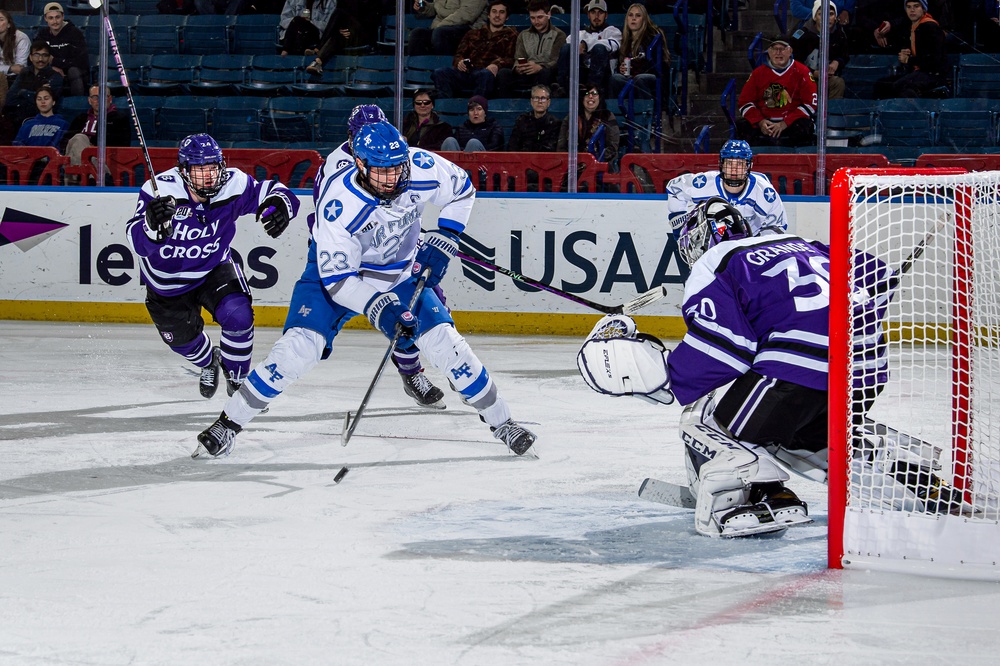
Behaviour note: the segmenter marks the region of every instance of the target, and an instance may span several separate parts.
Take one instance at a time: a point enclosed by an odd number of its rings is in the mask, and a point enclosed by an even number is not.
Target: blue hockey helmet
[[[729,140],[723,146],[720,152],[719,170],[725,185],[742,188],[748,181],[753,162],[753,153],[749,144],[742,140]],[[727,162],[727,160],[738,160],[735,162]],[[738,161],[743,161],[743,166]]]
[[[379,122],[387,122],[387,118],[382,110],[379,106],[372,104],[362,104],[354,107],[349,115],[347,124],[348,130],[348,141],[353,143],[353,139],[363,126]]]
[[[209,134],[201,133],[188,136],[181,140],[178,153],[178,168],[182,178],[192,192],[203,198],[208,198],[216,195],[228,180],[229,176],[225,159],[218,143]],[[197,177],[193,177],[191,167],[204,165],[217,165],[217,170],[209,170],[206,174],[203,169]]]
[[[382,121],[362,126],[353,139],[352,149],[359,166],[360,184],[369,192],[382,201],[390,201],[409,188],[410,174],[410,160],[408,144],[396,128],[388,122]]]
[[[678,243],[680,256],[691,267],[707,250],[724,241],[741,239],[753,235],[752,230],[738,210],[722,198],[712,197],[698,205],[697,211],[681,230]]]

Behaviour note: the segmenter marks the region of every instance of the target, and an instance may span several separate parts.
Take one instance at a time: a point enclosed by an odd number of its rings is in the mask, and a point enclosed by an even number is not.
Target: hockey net
[[[875,568],[945,576],[1000,579],[1000,251],[1000,172],[967,173],[956,169],[846,170],[836,173],[831,194],[831,250],[829,548],[830,566]]]

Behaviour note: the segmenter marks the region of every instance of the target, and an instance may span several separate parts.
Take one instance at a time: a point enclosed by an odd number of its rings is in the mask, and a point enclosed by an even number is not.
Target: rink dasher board
[[[684,331],[679,308],[686,276],[667,226],[664,195],[479,194],[467,231],[475,245],[463,246],[463,252],[476,253],[493,263],[596,302],[617,305],[658,284],[665,284],[669,295],[643,312],[639,322],[645,329],[666,337],[680,337]],[[126,188],[0,188],[0,317],[9,319],[148,323],[138,265],[125,234],[125,224],[135,211],[137,190]],[[478,332],[576,335],[588,332],[600,314],[568,300],[535,289],[465,262],[459,270],[454,262],[442,284],[455,319],[464,330]],[[291,292],[304,266],[308,237],[306,217],[314,211],[310,191],[296,190],[302,206],[286,233],[272,240],[250,215],[239,220],[233,247],[242,259],[253,294],[258,326],[282,326]],[[828,201],[817,197],[797,197],[800,201],[786,203],[791,233],[802,218],[803,234],[821,238],[828,233]],[[435,229],[438,210],[428,207],[421,227]],[[356,318],[354,328],[368,325]]]

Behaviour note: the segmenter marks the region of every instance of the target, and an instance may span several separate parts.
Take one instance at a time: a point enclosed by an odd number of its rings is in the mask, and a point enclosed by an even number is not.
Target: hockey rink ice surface
[[[348,447],[339,445],[344,413],[356,409],[387,343],[372,331],[347,331],[338,338],[333,357],[291,388],[241,434],[229,459],[190,460],[196,435],[216,418],[226,400],[224,388],[210,401],[199,398],[196,376],[160,342],[152,326],[0,322],[0,664],[390,664],[533,665],[999,663],[1000,585],[826,569],[826,488],[794,477],[790,484],[809,503],[816,522],[775,539],[711,540],[694,533],[692,512],[637,499],[636,490],[647,475],[679,483],[685,479],[677,425],[681,408],[599,396],[584,385],[575,368],[577,338],[468,336],[513,409],[539,436],[537,460],[510,455],[456,394],[446,390],[446,411],[421,410],[406,396],[391,365]],[[255,359],[262,359],[280,332],[258,328]],[[339,485],[332,478],[344,464],[351,470]],[[427,376],[443,388],[444,377],[430,369]]]

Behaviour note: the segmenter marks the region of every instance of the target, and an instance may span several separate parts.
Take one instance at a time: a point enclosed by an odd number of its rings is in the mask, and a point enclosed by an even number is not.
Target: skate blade
[[[195,450],[192,452],[190,457],[193,459],[197,459],[200,457],[211,457],[208,452],[203,445],[199,441],[199,443]]]

